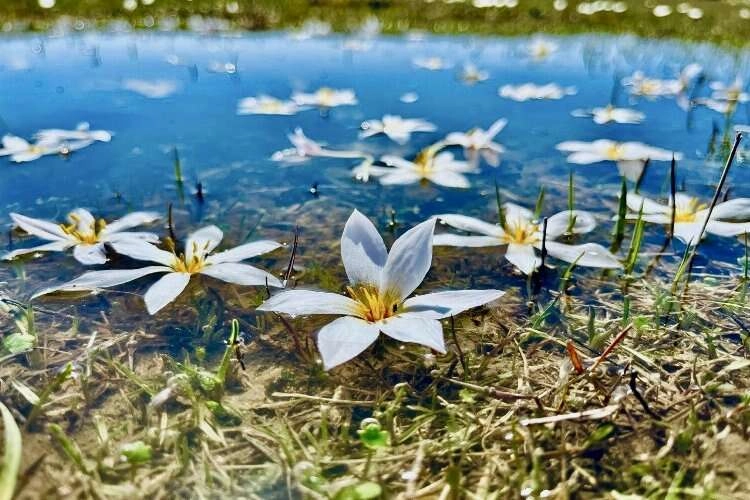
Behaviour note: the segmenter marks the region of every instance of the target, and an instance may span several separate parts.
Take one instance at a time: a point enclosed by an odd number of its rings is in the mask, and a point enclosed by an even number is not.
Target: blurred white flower
[[[123,83],[123,89],[137,93],[145,97],[153,99],[159,99],[168,97],[174,94],[179,89],[179,85],[175,82],[170,80],[156,80],[126,79]]]
[[[47,143],[70,141],[90,141],[109,142],[112,138],[112,133],[105,130],[90,130],[90,124],[86,122],[82,122],[77,125],[76,130],[56,129],[43,129],[38,131],[34,137],[38,142]]]
[[[407,143],[410,139],[413,132],[433,132],[438,128],[433,124],[423,119],[405,119],[399,116],[393,115],[384,115],[381,120],[367,120],[361,124],[362,131],[359,133],[360,138],[367,138],[379,134],[383,134],[387,136],[392,140],[402,145]]]
[[[307,137],[304,133],[302,129],[298,127],[293,133],[286,135],[294,147],[275,152],[271,157],[271,160],[281,162],[295,164],[304,162],[314,157],[349,158],[364,158],[370,156],[358,151],[338,151],[325,148],[323,144]]]
[[[434,71],[448,69],[452,67],[452,64],[439,57],[435,56],[436,57],[418,57],[413,59],[413,63],[415,66],[420,68]]]
[[[594,122],[598,124],[605,124],[613,122],[623,124],[639,124],[644,120],[645,116],[644,114],[635,110],[627,108],[618,108],[611,105],[603,107],[596,107],[591,109],[575,110],[572,113],[573,116],[580,117],[592,117]]]
[[[652,12],[654,16],[659,18],[669,16],[672,12],[671,6],[663,4],[659,4],[653,8]]]
[[[479,69],[475,64],[471,63],[466,63],[463,67],[460,77],[463,82],[467,84],[472,85],[479,82],[486,81],[489,77],[489,72]]]
[[[247,97],[240,100],[237,107],[237,115],[259,114],[266,115],[293,115],[307,108],[300,106],[293,101],[286,101],[265,95],[260,95],[256,97]]]
[[[505,85],[499,89],[499,96],[521,102],[529,100],[554,99],[555,100],[560,99],[568,95],[573,95],[577,93],[576,87],[562,87],[556,84],[552,83],[544,85],[537,85],[533,83],[527,83],[519,85]]]
[[[479,154],[484,158],[486,162],[492,166],[499,166],[500,155],[505,152],[504,147],[494,141],[495,136],[503,130],[507,124],[507,119],[497,119],[486,131],[480,128],[474,128],[465,133],[461,132],[454,132],[447,135],[443,142],[447,145],[457,145],[464,148],[464,152],[470,164],[475,165],[478,161]]]
[[[380,160],[391,167],[386,172],[378,175],[379,182],[384,185],[406,185],[424,181],[428,181],[441,186],[456,188],[470,188],[470,183],[464,174],[469,173],[478,173],[477,168],[464,161],[456,160],[451,152],[440,152],[438,147],[433,146],[425,149],[412,161],[393,155],[385,155]]]
[[[567,162],[577,164],[590,164],[607,161],[617,162],[619,173],[630,180],[636,181],[640,176],[647,160],[652,161],[670,161],[673,157],[677,160],[681,160],[683,154],[646,145],[639,142],[617,142],[610,140],[602,139],[591,142],[573,141],[565,141],[556,146],[561,152],[568,153]]]
[[[528,45],[527,50],[529,56],[536,60],[540,61],[545,59],[555,53],[559,48],[558,44],[542,38],[535,39]]]
[[[329,108],[347,105],[356,105],[358,102],[354,91],[350,89],[335,89],[323,87],[312,93],[294,92],[291,98],[298,106],[316,106],[324,108]]]

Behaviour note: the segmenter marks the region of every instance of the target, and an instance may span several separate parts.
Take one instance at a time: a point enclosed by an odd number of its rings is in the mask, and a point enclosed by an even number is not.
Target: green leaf
[[[11,354],[18,354],[32,350],[36,342],[36,338],[32,335],[24,333],[13,333],[3,338],[2,345],[4,350]]]
[[[359,484],[345,487],[335,493],[334,500],[370,500],[380,498],[383,494],[381,486],[379,484],[372,482],[365,482]]]
[[[20,431],[13,417],[7,407],[0,402],[0,412],[2,415],[4,434],[3,442],[4,446],[4,452],[2,464],[0,467],[0,500],[11,500],[13,497],[21,461],[22,445],[22,440]]]
[[[152,450],[150,446],[141,441],[137,441],[125,444],[121,446],[120,451],[121,455],[125,458],[128,463],[135,465],[145,463],[151,460],[152,456]]]
[[[375,422],[369,422],[362,429],[358,430],[359,438],[363,445],[369,449],[374,450],[380,449],[388,446],[389,435],[388,432],[382,429],[379,423]]]

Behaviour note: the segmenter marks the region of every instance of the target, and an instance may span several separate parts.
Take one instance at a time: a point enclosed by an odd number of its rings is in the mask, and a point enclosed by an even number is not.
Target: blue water
[[[730,53],[711,46],[603,36],[552,38],[561,48],[542,62],[524,55],[529,38],[502,39],[429,37],[417,43],[402,37],[378,37],[367,52],[344,50],[342,37],[296,41],[280,33],[217,37],[182,34],[91,34],[53,38],[31,35],[0,39],[0,132],[29,138],[40,128],[71,128],[83,121],[116,134],[110,143],[97,143],[66,158],[48,156],[24,165],[0,158],[0,225],[10,228],[9,211],[47,219],[61,219],[69,209],[83,206],[111,219],[135,209],[161,210],[173,203],[185,231],[206,221],[223,224],[233,241],[241,240],[252,221],[262,220],[258,233],[274,226],[277,234],[294,226],[309,205],[326,216],[307,221],[307,233],[315,234],[315,222],[337,233],[352,206],[385,223],[387,210],[395,209],[399,219],[409,225],[435,213],[454,212],[492,218],[496,180],[507,198],[532,207],[540,186],[547,186],[547,214],[565,208],[567,175],[572,167],[554,146],[561,141],[606,139],[636,141],[685,153],[678,167],[678,185],[709,199],[720,172],[722,156],[706,157],[712,135],[732,134],[733,125],[750,123],[750,112],[742,105],[732,119],[702,107],[687,114],[671,99],[631,99],[622,87],[614,92],[616,104],[645,112],[643,125],[601,125],[570,115],[574,109],[607,105],[615,81],[639,69],[652,77],[673,78],[685,64],[696,62],[707,68],[708,80],[732,81],[736,75],[750,77],[747,53]],[[325,142],[333,149],[359,149],[375,155],[398,154],[408,158],[450,132],[486,127],[502,116],[510,122],[497,138],[508,150],[499,169],[483,165],[481,175],[469,175],[473,188],[462,190],[417,185],[389,187],[355,182],[348,171],[358,162],[344,159],[315,159],[297,166],[284,167],[270,160],[271,153],[290,146],[285,135],[299,125],[309,137]],[[294,90],[313,91],[322,86],[355,89],[360,103],[322,113],[312,109],[293,116],[238,116],[235,109],[240,98],[261,94],[287,99]],[[605,242],[620,180],[613,163],[574,167],[578,207],[598,213],[603,221],[601,231],[587,240]],[[359,123],[387,113],[426,119],[438,125],[438,132],[414,134],[407,146],[399,146],[384,136],[358,141]],[[516,102],[498,97],[499,86],[529,82],[577,86],[578,94],[555,101]],[[173,80],[178,90],[166,99],[151,99],[122,88],[123,80]],[[51,280],[56,272],[51,264],[65,262],[70,274],[82,271],[68,256],[51,255],[27,265],[26,278],[34,283],[37,270]],[[731,239],[709,238],[702,252],[731,263],[742,254],[742,246]],[[646,195],[663,196],[668,163],[655,163],[648,171],[641,190]],[[740,158],[729,178],[732,196],[750,196],[747,159]],[[457,76],[466,61],[488,71],[491,79],[468,87]],[[434,72],[413,67],[412,58],[438,55],[454,64],[452,69]],[[174,185],[173,148],[178,149],[185,177],[184,194]],[[238,71],[232,75],[207,71],[213,63],[236,62]],[[197,181],[205,187],[206,201],[201,205],[190,194]],[[417,92],[420,100],[409,105],[398,100],[406,92]],[[661,242],[662,228],[650,226],[652,240]],[[15,279],[6,265],[0,278]],[[318,183],[318,199],[310,194],[312,184]],[[166,61],[177,56],[179,66]]]

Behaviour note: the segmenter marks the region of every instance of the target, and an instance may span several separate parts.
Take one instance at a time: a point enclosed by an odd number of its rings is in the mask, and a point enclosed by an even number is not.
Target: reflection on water
[[[678,152],[677,187],[709,200],[735,127],[750,121],[740,78],[749,76],[747,55],[725,52],[708,45],[689,45],[618,37],[586,36],[548,40],[541,52],[539,39],[380,38],[360,47],[339,36],[296,41],[283,34],[217,37],[182,35],[96,35],[56,38],[23,36],[0,41],[0,132],[30,141],[21,150],[32,150],[34,134],[43,129],[74,129],[85,121],[93,131],[112,131],[111,141],[70,139],[67,149],[45,151],[25,164],[2,158],[0,219],[9,227],[10,211],[60,222],[72,208],[85,207],[110,221],[132,210],[155,210],[164,214],[171,203],[179,236],[210,223],[222,226],[231,244],[266,236],[289,242],[294,224],[303,224],[304,248],[300,265],[311,264],[315,255],[334,265],[332,243],[353,206],[377,218],[385,232],[392,213],[406,228],[431,215],[455,212],[494,221],[496,181],[505,200],[533,208],[540,186],[546,189],[545,214],[566,209],[568,173],[574,167],[577,208],[595,212],[600,226],[592,240],[607,244],[622,171],[611,160],[631,160],[621,142],[648,144],[653,159],[666,160]],[[483,142],[501,146],[500,164],[479,153],[470,171],[459,173],[471,187],[464,189],[444,187],[452,182],[379,182],[379,158],[414,160],[420,151],[454,132],[487,131],[502,117],[508,124]],[[23,294],[81,273],[81,266],[64,254],[49,254],[19,266],[3,266],[0,276]],[[668,193],[668,161],[652,161],[640,184],[641,193],[655,199]],[[735,262],[743,250],[739,242],[711,236],[702,251],[717,261]],[[279,161],[291,146],[288,137],[298,127],[332,154],[301,154],[298,142],[290,153],[297,161]],[[556,146],[563,141],[592,141],[612,140],[598,150],[587,145],[572,152],[589,158],[573,166]],[[743,155],[728,180],[732,198],[750,194]],[[471,142],[482,138],[471,133],[445,147],[459,159],[472,154]],[[510,272],[489,267],[471,278],[493,284],[510,278]],[[423,119],[410,134],[386,114]],[[368,183],[357,181],[351,172],[362,163],[375,169]],[[649,239],[658,246],[663,240],[663,230],[653,225]],[[38,243],[12,240],[11,249]],[[174,183],[177,161],[184,181]],[[377,128],[360,135],[360,124]],[[704,72],[682,71],[697,64]],[[727,112],[727,99],[740,102]],[[285,267],[282,255],[275,270]]]

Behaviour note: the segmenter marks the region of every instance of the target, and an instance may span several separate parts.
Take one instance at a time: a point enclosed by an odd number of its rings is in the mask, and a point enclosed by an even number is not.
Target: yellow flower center
[[[171,266],[174,271],[193,274],[198,273],[206,267],[206,253],[207,248],[199,249],[197,243],[193,243],[192,254],[189,260],[186,255],[181,253],[177,255],[174,249],[174,243],[169,240],[167,242],[168,247],[175,256],[174,262]]]
[[[608,159],[614,161],[618,161],[622,158],[623,150],[622,146],[618,144],[614,144],[606,148],[605,154]]]
[[[732,102],[737,101],[739,100],[740,94],[740,90],[734,87],[730,88],[726,91],[727,100]]]
[[[282,107],[280,102],[276,100],[266,100],[261,103],[260,107],[263,112],[273,113],[279,111]]]
[[[368,286],[346,287],[350,297],[357,302],[357,315],[362,318],[370,322],[376,322],[393,316],[397,313],[400,306],[400,300],[394,295],[387,293],[381,295],[379,291],[376,287],[367,285]]]
[[[99,238],[101,231],[107,226],[106,221],[100,219],[92,223],[87,227],[80,227],[80,218],[76,215],[72,213],[67,216],[71,222],[70,224],[61,224],[59,225],[63,232],[68,235],[73,237],[81,243],[86,244],[95,244],[99,242]]]
[[[646,95],[650,94],[654,94],[658,92],[660,86],[658,82],[653,80],[645,80],[641,82],[640,89],[641,93]]]
[[[539,241],[539,226],[528,221],[508,222],[503,229],[505,234],[501,239],[506,244],[513,243],[527,245],[531,245]]]
[[[317,93],[318,98],[319,102],[322,106],[330,106],[333,102],[333,98],[335,94],[333,90],[327,87],[322,87],[324,88],[319,89]]]
[[[691,198],[688,203],[676,206],[674,218],[675,222],[684,223],[695,222],[697,218],[697,212],[707,208],[707,204],[701,202],[696,198]]]

